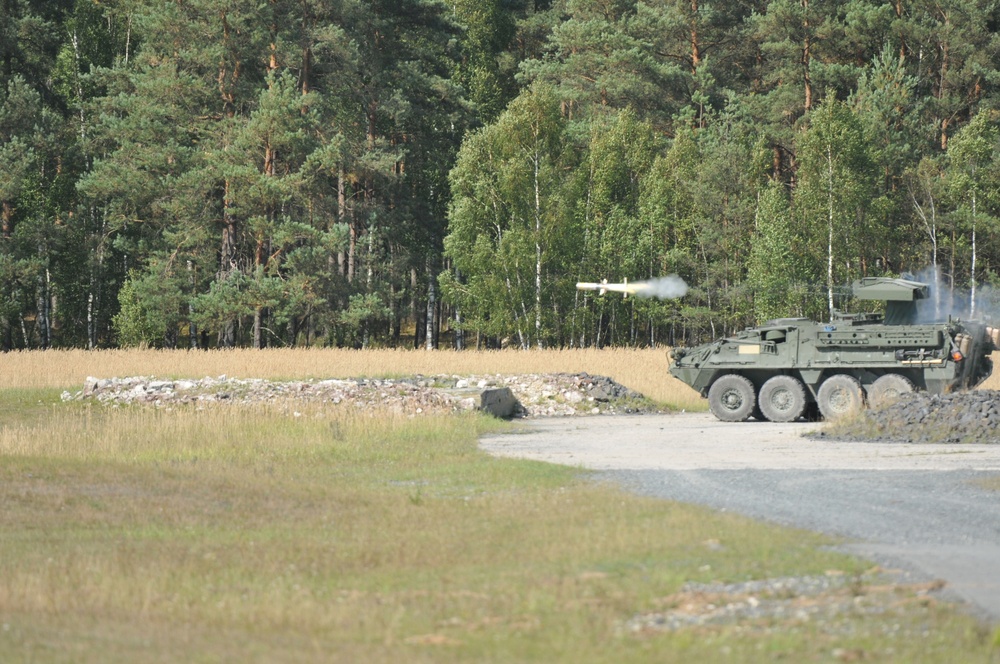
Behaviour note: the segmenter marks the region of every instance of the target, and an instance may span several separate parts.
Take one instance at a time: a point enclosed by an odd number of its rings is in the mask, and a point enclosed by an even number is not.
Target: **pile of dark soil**
[[[943,395],[930,395],[922,392],[905,395],[893,403],[864,411],[854,418],[832,424],[817,435],[841,440],[884,441],[919,443],[1000,443],[1000,391],[977,390]]]

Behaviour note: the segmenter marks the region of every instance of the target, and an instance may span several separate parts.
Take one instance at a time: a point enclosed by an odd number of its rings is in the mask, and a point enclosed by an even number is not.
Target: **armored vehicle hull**
[[[855,294],[864,299],[884,299],[887,303],[885,314],[837,314],[829,324],[802,319],[780,319],[698,347],[673,351],[670,372],[709,400],[710,410],[722,421],[742,421],[751,417],[783,422],[819,414],[831,420],[872,404],[881,403],[915,389],[937,394],[975,387],[990,375],[992,366],[989,355],[1000,341],[1000,332],[979,322],[955,321],[915,324],[916,308],[908,305],[926,296],[927,285],[903,280],[868,279],[855,285]]]

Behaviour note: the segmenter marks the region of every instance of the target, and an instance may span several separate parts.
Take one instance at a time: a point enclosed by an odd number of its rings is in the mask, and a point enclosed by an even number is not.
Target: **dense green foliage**
[[[554,346],[674,343],[714,336],[776,315],[827,317],[857,277],[937,271],[944,305],[987,314],[1000,258],[1000,125],[1000,4],[991,0],[749,0],[738,2],[684,0],[0,0],[0,347],[365,345]],[[575,281],[646,279],[677,273],[690,285],[684,298],[664,301],[577,292]]]

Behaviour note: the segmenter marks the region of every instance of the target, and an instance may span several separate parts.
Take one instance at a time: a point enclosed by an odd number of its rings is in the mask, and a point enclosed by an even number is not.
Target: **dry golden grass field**
[[[114,350],[93,351],[65,350],[0,353],[0,389],[80,388],[88,375],[100,378],[135,376],[182,377],[195,378],[225,374],[231,377],[281,379],[372,377],[395,377],[419,374],[509,374],[583,371],[608,376],[658,402],[677,408],[706,408],[704,402],[693,390],[669,375],[666,349],[618,349],[463,351],[308,349],[239,349],[207,351]],[[1000,389],[1000,351],[992,355],[998,370],[979,389]]]
[[[884,585],[863,573],[863,562],[829,551],[826,538],[710,510],[632,496],[575,468],[488,457],[476,447],[479,434],[511,426],[480,415],[406,417],[386,412],[363,413],[314,404],[156,408],[59,401],[59,391],[81,387],[87,375],[227,376],[289,378],[579,371],[608,375],[667,404],[699,403],[692,391],[669,380],[663,351],[446,352],[279,350],[260,352],[75,352],[7,353],[0,360],[0,663],[258,662],[741,662],[774,661],[985,662],[998,654],[998,633],[914,587]],[[778,597],[789,605],[788,614],[670,630],[630,627],[636,617],[681,610],[709,612],[714,604],[747,599],[682,594],[685,582],[739,581],[805,575],[850,578],[848,586],[812,598]],[[818,606],[848,607],[805,619],[796,611]]]
[[[584,371],[610,377],[658,402],[679,408],[706,408],[695,392],[669,374],[666,349],[626,349],[462,351],[307,349],[269,349],[261,351],[243,349],[219,351],[176,351],[138,350],[14,352],[0,355],[0,388],[81,388],[88,375],[100,378],[132,376],[193,377],[227,375],[232,377],[282,379],[370,377],[396,377],[417,374],[510,374]]]

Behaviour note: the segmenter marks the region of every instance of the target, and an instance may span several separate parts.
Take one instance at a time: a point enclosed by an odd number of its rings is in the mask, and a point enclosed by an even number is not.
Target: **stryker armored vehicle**
[[[974,387],[990,376],[992,365],[989,354],[1000,345],[1000,331],[979,322],[950,319],[946,322],[918,323],[918,301],[929,298],[929,285],[904,279],[868,278],[854,284],[855,298],[885,302],[885,314],[835,314],[829,324],[801,318],[780,319],[701,346],[673,350],[670,373],[707,397],[712,413],[722,421],[744,421],[751,417],[786,423],[818,413],[829,420],[919,389],[936,395]]]

